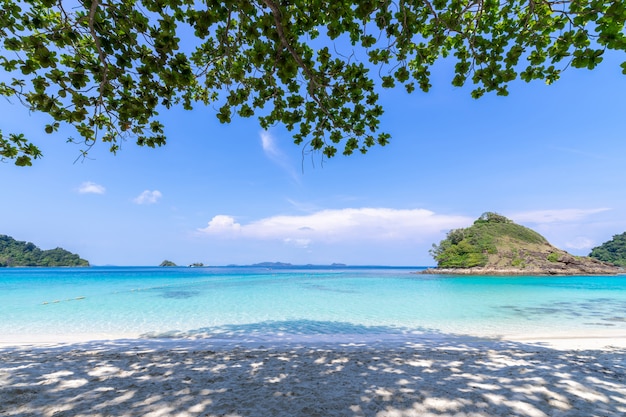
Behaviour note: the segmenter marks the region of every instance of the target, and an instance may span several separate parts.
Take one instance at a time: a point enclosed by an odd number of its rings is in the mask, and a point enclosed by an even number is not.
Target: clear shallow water
[[[112,268],[96,267],[83,269],[0,269],[0,342],[10,342],[34,336],[53,338],[60,336],[109,338],[114,337],[204,337],[235,340],[271,340],[301,338],[351,339],[355,337],[396,338],[411,335],[464,335],[484,337],[536,335],[555,336],[574,333],[581,336],[612,332],[626,334],[626,276],[610,277],[459,277],[411,274],[418,268],[279,269],[243,268]]]

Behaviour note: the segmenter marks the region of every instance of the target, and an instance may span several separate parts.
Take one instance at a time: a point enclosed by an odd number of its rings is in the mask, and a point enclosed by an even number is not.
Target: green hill
[[[599,246],[592,249],[589,256],[598,260],[615,264],[626,268],[626,232],[618,235],[614,235],[612,239]]]
[[[451,230],[438,245],[434,244],[430,252],[437,263],[437,269],[430,272],[440,272],[463,273],[526,274],[552,275],[559,274],[614,274],[622,272],[618,268],[591,258],[574,256],[553,246],[540,234],[526,227],[516,224],[507,218],[496,213],[486,212],[469,227]]]
[[[0,235],[0,267],[27,266],[41,266],[45,267],[62,266],[89,266],[89,262],[81,258],[77,255],[60,248],[48,250],[42,250],[30,242],[18,241],[9,236],[4,235]]]

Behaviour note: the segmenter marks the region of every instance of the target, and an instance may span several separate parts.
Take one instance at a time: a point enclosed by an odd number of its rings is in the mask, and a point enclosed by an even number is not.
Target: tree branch
[[[97,35],[95,28],[95,16],[98,6],[100,5],[99,0],[92,0],[89,12],[89,19],[88,21],[90,33],[94,41],[98,54],[100,62],[103,66],[102,75],[102,79],[100,83],[98,102],[99,106],[103,104],[103,96],[104,88],[107,82],[108,63],[105,55],[101,47],[100,39]]]
[[[339,127],[343,130],[345,130],[345,124],[338,120],[328,111],[327,107],[323,104],[318,95],[316,89],[320,89],[322,93],[325,93],[325,86],[319,83],[316,76],[304,62],[302,58],[293,47],[286,38],[283,25],[281,20],[282,14],[276,3],[272,0],[263,0],[264,4],[269,7],[272,13],[276,27],[276,30],[282,46],[286,49],[309,79],[308,88],[309,95],[335,127]]]
[[[272,12],[278,35],[282,45],[290,54],[301,69],[305,72],[309,79],[309,88],[310,92],[313,87],[319,87],[319,83],[317,81],[315,76],[310,69],[288,41],[285,35],[281,19],[282,13],[276,4],[271,0],[262,0],[268,6]]]

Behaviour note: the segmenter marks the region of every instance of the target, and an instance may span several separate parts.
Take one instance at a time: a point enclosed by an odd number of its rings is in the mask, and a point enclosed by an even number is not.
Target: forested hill
[[[593,248],[589,256],[596,259],[606,262],[609,262],[626,268],[626,232],[623,233],[618,235],[614,235],[612,239],[597,247]]]
[[[42,250],[30,242],[18,241],[7,235],[0,235],[0,267],[29,266],[54,267],[55,266],[89,266],[89,262],[72,253],[61,248],[57,248],[49,250]]]
[[[513,275],[517,274],[532,275],[604,275],[624,273],[623,269],[592,258],[574,256],[549,244],[545,238],[536,232],[523,226],[516,224],[507,218],[496,213],[488,212],[475,221],[473,225],[467,228],[451,230],[439,245],[433,245],[431,253],[438,264],[437,268],[428,270],[424,273],[443,273],[489,275]]]

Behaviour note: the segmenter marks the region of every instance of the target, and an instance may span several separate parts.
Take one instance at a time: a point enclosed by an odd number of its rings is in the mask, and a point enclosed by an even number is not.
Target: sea
[[[239,342],[404,340],[414,338],[476,337],[480,338],[571,337],[626,335],[626,276],[571,276],[561,277],[515,276],[510,277],[430,275],[416,274],[422,267],[341,267],[201,267],[0,268],[0,343],[35,341],[123,339],[204,339]]]

